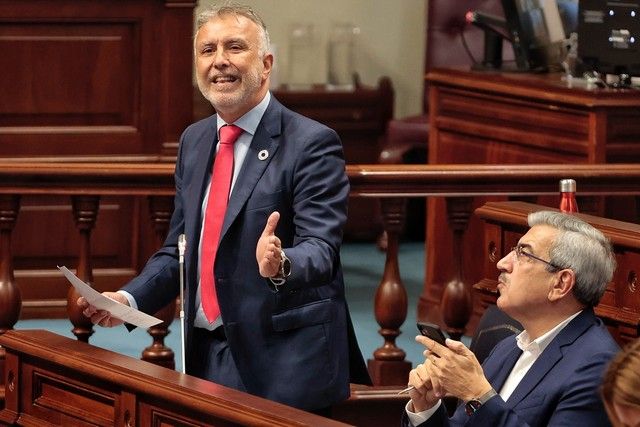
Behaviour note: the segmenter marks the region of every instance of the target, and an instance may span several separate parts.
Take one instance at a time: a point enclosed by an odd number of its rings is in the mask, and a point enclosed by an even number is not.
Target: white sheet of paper
[[[80,279],[65,266],[58,266],[59,269],[74,287],[79,294],[87,299],[89,303],[99,309],[109,311],[112,316],[139,327],[146,328],[159,324],[162,320],[149,315],[131,307],[118,302],[101,294]]]

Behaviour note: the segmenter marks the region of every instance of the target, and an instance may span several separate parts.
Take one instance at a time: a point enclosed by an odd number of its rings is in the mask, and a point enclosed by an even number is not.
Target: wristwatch
[[[498,393],[492,388],[492,389],[487,392],[478,398],[469,400],[465,405],[465,411],[468,416],[472,415],[485,403],[490,399]]]
[[[280,250],[281,259],[280,260],[280,269],[277,277],[285,279],[290,276],[291,272],[291,263],[289,259],[286,255],[283,250]]]
[[[291,263],[289,259],[286,255],[283,250],[280,250],[280,264],[278,274],[268,279],[274,285],[273,289],[277,292],[280,286],[285,285],[286,279],[291,275]]]

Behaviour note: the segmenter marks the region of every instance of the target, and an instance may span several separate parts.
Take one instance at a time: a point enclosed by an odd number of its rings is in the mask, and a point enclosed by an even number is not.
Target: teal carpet
[[[365,359],[373,358],[373,352],[385,342],[378,333],[379,326],[374,317],[374,302],[375,292],[382,276],[385,254],[377,250],[373,243],[349,243],[344,245],[341,252],[346,286],[346,294],[359,344]],[[407,318],[396,344],[407,353],[406,359],[415,365],[423,360],[422,347],[413,340],[417,332],[415,325],[417,302],[423,286],[425,269],[424,242],[407,242],[401,244],[399,257],[400,271],[409,299],[409,308]],[[124,327],[114,328],[95,328],[95,332],[90,339],[91,344],[139,359],[145,346],[150,345],[152,341],[146,330],[138,329],[128,333]],[[72,338],[71,323],[66,319],[44,320],[19,320],[14,329],[45,329]],[[179,323],[177,319],[170,328],[171,332],[164,341],[176,354],[176,365],[181,366]]]

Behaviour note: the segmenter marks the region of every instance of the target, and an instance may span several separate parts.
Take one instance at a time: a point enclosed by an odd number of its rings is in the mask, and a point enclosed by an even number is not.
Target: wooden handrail
[[[150,163],[146,162],[137,163],[123,162],[75,162],[15,161],[0,160],[0,194],[34,194],[79,195],[87,194],[96,195],[128,195],[133,196],[140,195],[144,196],[155,195],[172,195],[175,189],[173,180],[174,164],[169,162]]]
[[[574,164],[569,168],[565,165],[544,164],[502,165],[452,164],[454,165],[347,165],[347,172],[351,186],[351,194],[355,196],[384,198],[441,196],[452,197],[466,197],[494,195],[557,195],[558,181],[563,178],[572,178],[579,182],[579,195],[633,195],[640,194],[640,164]]]
[[[576,179],[580,184],[580,195],[621,195],[640,194],[640,164],[577,164],[568,169],[563,165],[475,165],[467,164],[445,165],[372,165],[347,165],[346,169],[351,185],[351,194],[360,197],[402,197],[508,195],[534,195],[557,194],[557,183],[559,179],[569,177]],[[174,164],[168,161],[146,162],[135,163],[118,161],[105,162],[45,161],[22,161],[1,159],[0,164],[0,194],[80,194],[171,195],[174,189],[173,182]]]

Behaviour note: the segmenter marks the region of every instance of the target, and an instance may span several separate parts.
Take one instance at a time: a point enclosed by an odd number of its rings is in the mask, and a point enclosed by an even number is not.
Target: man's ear
[[[274,59],[273,54],[269,53],[267,53],[262,60],[263,64],[263,78],[266,79],[272,71]]]
[[[549,292],[549,300],[554,301],[559,300],[563,298],[567,295],[571,293],[573,288],[575,284],[575,274],[573,270],[569,269],[563,269],[556,273],[556,280],[554,284],[551,288]]]

